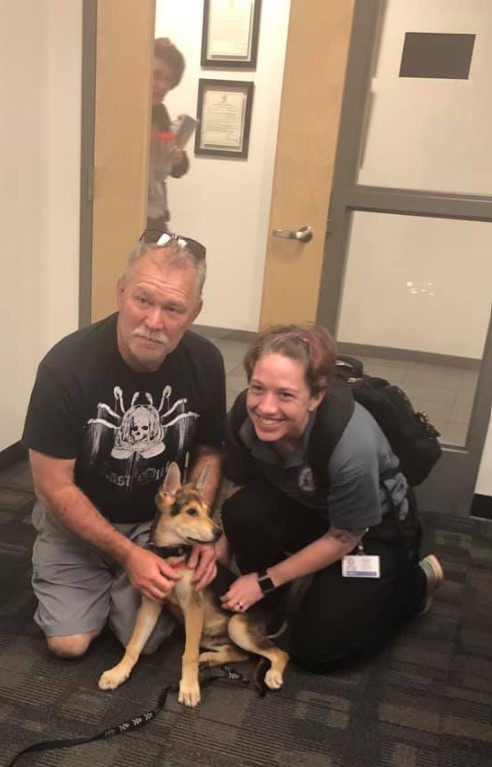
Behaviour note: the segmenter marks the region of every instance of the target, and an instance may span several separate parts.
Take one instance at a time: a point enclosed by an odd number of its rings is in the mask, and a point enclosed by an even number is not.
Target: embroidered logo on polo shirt
[[[304,493],[309,494],[313,494],[316,490],[313,474],[311,468],[308,466],[303,466],[299,471],[297,479],[297,483],[300,490]]]

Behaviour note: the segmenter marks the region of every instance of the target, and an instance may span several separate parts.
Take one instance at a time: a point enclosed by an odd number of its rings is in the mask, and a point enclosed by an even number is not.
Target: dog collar
[[[157,546],[153,543],[149,543],[148,548],[154,553],[160,557],[164,559],[175,556],[188,556],[191,551],[192,547],[188,545],[164,546]]]

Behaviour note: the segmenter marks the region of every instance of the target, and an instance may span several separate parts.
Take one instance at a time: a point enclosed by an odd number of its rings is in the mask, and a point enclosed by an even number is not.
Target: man
[[[188,453],[192,457],[191,480],[208,465],[206,500],[212,505],[219,484],[225,401],[224,361],[215,346],[188,330],[202,308],[201,292],[205,276],[205,248],[195,241],[164,233],[156,244],[139,242],[117,287],[118,313],[63,338],[41,361],[30,402],[22,441],[29,449],[37,499],[32,518],[38,533],[33,552],[33,587],[39,603],[35,619],[45,634],[51,651],[66,658],[82,655],[107,622],[124,645],[130,638],[141,594],[164,601],[179,574],[145,546],[155,511],[154,496],[170,461],[177,461],[183,469]],[[199,589],[215,576],[215,556],[212,547],[195,547],[190,561]],[[153,649],[174,628],[170,617],[163,611],[164,618],[148,641],[148,650]]]

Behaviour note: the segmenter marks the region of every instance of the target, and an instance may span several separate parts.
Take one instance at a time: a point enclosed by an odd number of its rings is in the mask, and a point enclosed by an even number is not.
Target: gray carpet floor
[[[78,767],[256,767],[261,766],[300,767],[490,767],[492,759],[492,524],[427,514],[423,517],[425,552],[435,551],[443,563],[446,578],[430,613],[409,623],[376,657],[325,677],[289,669],[283,690],[260,699],[252,687],[230,682],[215,683],[203,691],[202,703],[195,711],[182,708],[171,694],[163,711],[145,728],[83,746],[22,757],[18,764]],[[7,764],[17,751],[39,740],[87,735],[119,723],[155,706],[162,688],[178,679],[181,644],[177,635],[152,656],[142,659],[128,683],[114,693],[98,691],[97,683],[100,673],[119,659],[121,648],[108,632],[99,639],[85,658],[73,663],[50,657],[32,619],[34,603],[30,589],[30,553],[33,537],[30,516],[33,500],[31,477],[26,464],[20,464],[0,475],[0,766]],[[238,664],[237,669],[251,675],[254,665]]]

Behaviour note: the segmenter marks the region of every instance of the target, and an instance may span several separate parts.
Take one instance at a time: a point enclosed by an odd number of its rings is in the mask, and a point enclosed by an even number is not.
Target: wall
[[[82,29],[82,0],[18,0],[14,3],[3,0],[0,30],[0,100],[2,104],[2,118],[0,122],[0,143],[2,155],[2,183],[0,187],[3,250],[2,267],[2,301],[0,305],[0,326],[2,330],[2,394],[0,408],[0,451],[20,439],[27,404],[39,359],[55,340],[77,327],[78,294],[81,33]]]
[[[205,292],[204,308],[198,321],[205,325],[254,331],[258,329],[278,122],[290,4],[290,0],[263,0],[257,68],[253,71],[201,70],[200,64],[203,0],[182,0],[178,3],[167,0],[156,0],[156,37],[170,37],[185,56],[187,65],[183,80],[167,97],[166,104],[172,116],[186,112],[196,117],[198,78],[241,80],[253,80],[255,86],[248,160],[213,159],[194,156],[192,140],[188,146],[191,165],[188,175],[178,180],[170,179],[168,189],[173,230],[190,235],[207,245],[209,270]]]

